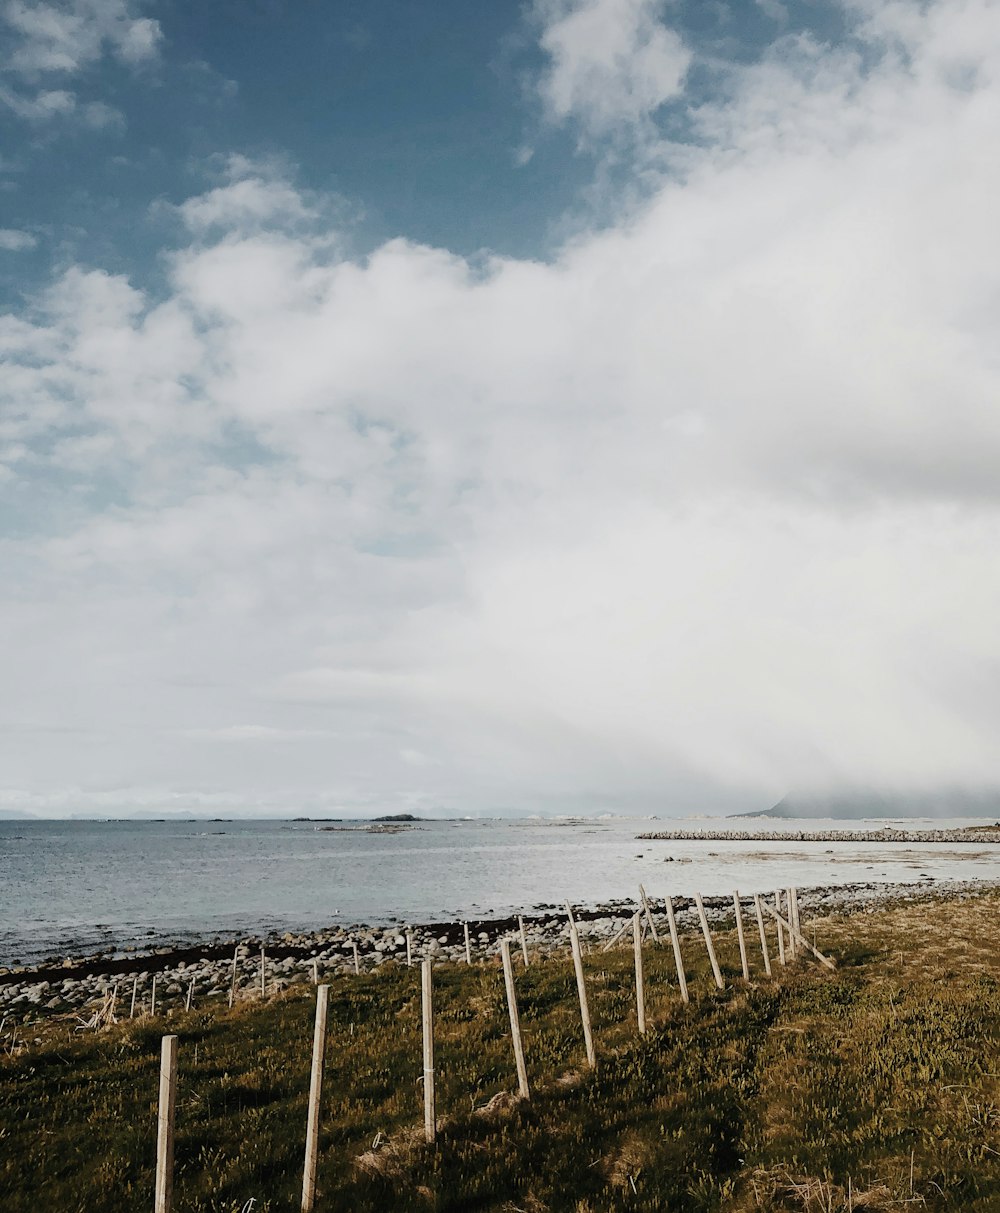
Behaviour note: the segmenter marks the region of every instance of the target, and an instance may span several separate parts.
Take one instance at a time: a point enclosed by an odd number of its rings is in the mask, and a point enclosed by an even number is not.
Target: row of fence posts
[[[157,1132],[157,1151],[154,1213],[171,1213],[173,1182],[174,1124],[176,1103],[178,1036],[170,1035],[162,1037]],[[301,1210],[308,1213],[314,1209],[319,1148],[320,1111],[326,1051],[329,985],[318,985],[307,1119]],[[758,893],[753,897],[765,972],[772,975],[764,915],[772,917],[777,927],[778,957],[781,964],[796,956],[799,947],[811,952],[826,968],[835,969],[834,962],[806,940],[801,931],[796,888],[784,893],[777,891],[773,910]],[[421,961],[421,1015],[423,1060],[424,1130],[427,1143],[435,1142],[437,1127],[435,1088],[432,959],[428,956]],[[640,907],[604,947],[607,952],[631,929],[634,950],[637,1025],[641,1036],[647,1032],[642,942],[647,931],[657,945],[662,942],[645,889],[640,885]],[[509,938],[500,939],[500,949],[508,1013],[520,1098],[530,1100],[530,1088],[521,1032]],[[580,936],[571,905],[566,906],[587,1063],[593,1069],[597,1063],[589,1010]],[[669,895],[664,901],[680,996],[684,1004],[690,1001],[673,904]],[[694,899],[716,987],[725,988],[702,898],[696,893]],[[739,892],[734,891],[733,898],[743,979],[751,980]],[[517,917],[524,967],[530,964],[523,918]],[[464,924],[467,963],[473,964],[468,924]],[[237,959],[235,955],[229,1005],[233,1002]],[[413,964],[409,931],[407,935],[407,961]],[[361,972],[355,944],[355,973]],[[155,977],[152,1002],[155,1008]]]

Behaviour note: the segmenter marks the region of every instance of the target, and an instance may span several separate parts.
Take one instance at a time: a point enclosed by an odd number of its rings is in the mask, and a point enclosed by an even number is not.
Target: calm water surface
[[[635,896],[640,880],[651,894],[772,890],[793,883],[801,886],[858,883],[1000,877],[1000,848],[972,845],[843,844],[787,842],[638,842],[635,835],[645,830],[680,828],[750,828],[749,822],[602,819],[573,823],[534,820],[425,822],[398,834],[320,830],[315,824],[284,821],[184,822],[0,822],[0,965],[165,939],[182,942],[263,930],[312,929],[332,923],[421,920],[512,911],[565,899],[582,904]],[[884,823],[812,822],[752,823],[762,829],[882,828]],[[913,829],[942,824],[908,822]]]

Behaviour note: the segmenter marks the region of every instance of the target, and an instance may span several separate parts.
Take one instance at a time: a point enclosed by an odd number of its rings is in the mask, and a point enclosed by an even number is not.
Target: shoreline
[[[636,840],[649,841],[697,841],[772,842],[778,841],[820,843],[934,844],[993,845],[1000,844],[1000,827],[969,827],[957,829],[924,830],[920,831],[898,830],[887,826],[883,830],[779,831],[753,831],[717,830],[713,831],[679,830],[647,832],[636,835]]]
[[[198,1007],[210,1001],[226,1003],[236,957],[236,1001],[260,999],[261,946],[264,948],[267,996],[313,982],[314,964],[323,977],[355,974],[354,944],[358,945],[358,970],[364,974],[392,962],[407,964],[406,937],[409,932],[413,960],[428,956],[440,962],[465,962],[464,921],[456,919],[425,923],[356,924],[309,931],[250,935],[179,947],[165,942],[141,953],[67,957],[63,964],[0,970],[0,1019],[17,1026],[75,1017],[85,1008],[98,1008],[117,987],[120,1012],[126,1016],[134,986],[141,1014],[151,999],[154,975],[157,983],[157,1012],[167,1015],[182,1008],[193,982]],[[837,914],[872,913],[888,905],[958,899],[1000,888],[1000,878],[899,883],[859,882],[847,885],[798,888],[799,909],[804,921]],[[616,936],[640,906],[629,898],[572,908],[585,944],[597,948]],[[542,956],[564,951],[568,945],[567,915],[562,907],[543,903],[523,911],[527,947]],[[501,939],[517,934],[519,917],[507,914],[467,920],[474,960],[499,957]],[[707,895],[702,901],[712,927],[732,926],[734,911],[732,895]],[[700,930],[694,898],[673,896],[677,922],[682,934]],[[752,912],[752,895],[741,893],[741,906],[747,923]],[[663,899],[654,889],[649,899],[655,913],[663,914]]]

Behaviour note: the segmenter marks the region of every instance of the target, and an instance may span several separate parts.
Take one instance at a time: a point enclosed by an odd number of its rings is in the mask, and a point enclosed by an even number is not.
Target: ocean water
[[[394,835],[358,829],[323,830],[316,823],[281,821],[172,822],[0,821],[0,965],[161,941],[187,943],[262,931],[315,929],[334,923],[424,921],[505,913],[568,900],[580,905],[636,896],[641,881],[651,895],[772,891],[778,887],[1000,878],[1000,847],[983,844],[845,844],[789,842],[637,841],[636,834],[650,830],[727,828],[759,830],[883,829],[885,822],[781,822],[603,818],[591,820],[489,820],[427,821]],[[900,828],[940,828],[944,822],[894,822]],[[947,825],[982,824],[964,820]]]

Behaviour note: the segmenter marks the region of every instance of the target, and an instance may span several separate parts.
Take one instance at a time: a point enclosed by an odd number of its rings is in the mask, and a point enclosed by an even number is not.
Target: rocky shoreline
[[[355,972],[355,944],[360,971],[371,971],[386,963],[406,963],[408,933],[413,961],[428,955],[441,962],[465,961],[464,923],[455,921],[424,924],[360,925],[261,938],[253,936],[199,947],[159,947],[141,955],[76,958],[31,969],[0,970],[0,1019],[6,1031],[58,1018],[83,1021],[117,989],[117,1018],[129,1017],[133,988],[136,992],[136,1014],[148,1013],[155,976],[157,1016],[182,1011],[193,983],[193,1007],[204,1007],[206,1002],[226,1005],[236,956],[236,997],[239,1002],[260,998],[262,946],[265,954],[265,980],[268,997],[296,985]],[[891,885],[868,883],[798,890],[802,922],[836,913],[873,912],[885,904],[964,896],[1000,886],[998,881],[949,881]],[[627,900],[573,909],[584,944],[596,949],[619,933],[639,905]],[[565,909],[544,904],[523,915],[529,952],[544,955],[565,951],[569,943]],[[518,932],[517,917],[506,916],[468,921],[473,961],[499,957],[499,941]],[[722,927],[733,924],[732,896],[706,896],[703,900],[711,924]],[[699,929],[695,903],[687,897],[674,896],[675,917],[682,932]],[[649,892],[654,914],[663,910],[656,889]],[[741,896],[744,914],[752,913],[752,898]]]
[[[983,844],[1000,844],[1000,825],[996,828],[950,829],[916,831],[898,830],[887,827],[880,830],[852,831],[841,830],[827,831],[717,831],[677,830],[643,833],[636,836],[637,840],[767,842],[779,841],[833,843],[898,843],[920,844],[937,843],[974,845]]]

